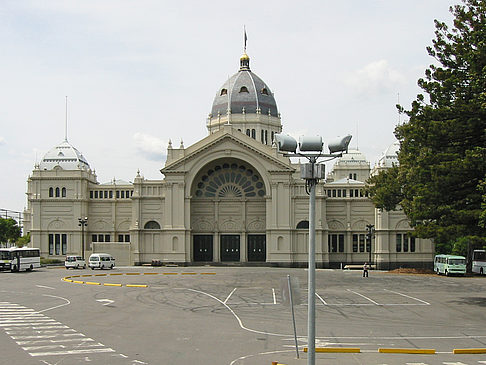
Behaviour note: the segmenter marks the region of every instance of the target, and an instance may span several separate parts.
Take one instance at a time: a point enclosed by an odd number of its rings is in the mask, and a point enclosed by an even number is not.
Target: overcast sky
[[[26,182],[29,175],[47,151],[65,139],[65,97],[68,96],[68,141],[84,154],[102,184],[114,178],[132,182],[139,168],[145,178],[160,179],[169,138],[177,148],[182,138],[186,147],[207,136],[206,120],[218,88],[239,69],[239,59],[243,50],[243,27],[246,26],[252,71],[265,81],[274,93],[282,120],[284,132],[294,136],[319,134],[326,140],[349,133],[353,135],[351,146],[363,152],[372,165],[394,140],[393,130],[400,120],[395,106],[398,100],[407,109],[418,92],[417,82],[433,59],[425,52],[434,37],[434,18],[451,23],[450,6],[460,0],[396,0],[290,1],[284,0],[248,1],[50,0],[43,1],[1,0],[0,8],[0,208],[21,211],[26,205]]]

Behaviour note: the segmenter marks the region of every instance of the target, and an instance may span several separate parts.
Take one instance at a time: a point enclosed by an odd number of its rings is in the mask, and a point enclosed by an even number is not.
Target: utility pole
[[[82,234],[82,248],[81,252],[83,260],[85,259],[84,250],[85,252],[84,246],[85,248],[85,240],[84,229],[86,225],[87,227],[88,217],[83,217],[85,218],[78,218],[79,224],[77,225],[81,226]]]
[[[374,225],[370,224],[369,224],[365,226],[367,230],[366,239],[368,244],[369,252],[369,259],[368,261],[371,269],[372,261],[372,240],[374,237]]]

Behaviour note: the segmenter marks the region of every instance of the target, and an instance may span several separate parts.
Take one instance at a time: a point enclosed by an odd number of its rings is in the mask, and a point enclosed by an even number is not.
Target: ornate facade
[[[118,265],[138,265],[158,260],[163,263],[194,264],[205,263],[258,265],[307,266],[308,238],[308,199],[304,181],[300,179],[300,166],[280,154],[272,144],[274,134],[282,131],[281,119],[274,96],[269,87],[250,70],[250,60],[246,53],[240,58],[240,70],[218,89],[207,121],[208,135],[191,146],[175,148],[169,143],[165,165],[161,170],[163,177],[159,180],[148,180],[137,174],[132,183],[116,180],[101,185],[81,153],[66,140],[47,153],[28,179],[28,206],[24,214],[24,228],[31,233],[32,245],[40,248],[44,257],[61,258],[68,254],[107,252],[115,257]],[[406,216],[400,211],[385,212],[376,209],[371,201],[361,193],[365,182],[372,172],[369,163],[359,151],[350,151],[339,159],[325,181],[318,184],[316,191],[316,262],[318,267],[340,267],[347,264],[360,264],[370,260],[380,268],[386,269],[401,266],[428,266],[433,260],[434,248],[431,241],[413,238]],[[387,150],[374,169],[386,168],[396,161],[396,144]],[[366,226],[371,224],[375,227],[374,240],[366,241]],[[79,227],[78,217],[88,217],[88,226]]]

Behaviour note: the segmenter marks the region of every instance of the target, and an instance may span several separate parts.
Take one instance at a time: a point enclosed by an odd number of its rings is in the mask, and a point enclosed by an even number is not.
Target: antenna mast
[[[68,109],[67,96],[65,96],[65,141],[67,141],[67,137],[68,121]]]

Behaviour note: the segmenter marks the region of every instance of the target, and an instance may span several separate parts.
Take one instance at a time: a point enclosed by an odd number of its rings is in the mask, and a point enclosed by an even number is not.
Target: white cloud
[[[0,146],[5,145],[6,145],[6,143],[5,139],[1,136],[0,137]]]
[[[405,85],[407,81],[405,76],[398,71],[394,69],[389,65],[387,60],[382,59],[368,64],[362,68],[355,71],[346,78],[346,83],[353,88],[355,92],[366,95],[373,94],[381,94],[399,90],[401,85]]]
[[[133,140],[136,148],[140,155],[151,161],[161,161],[163,156],[165,156],[164,152],[166,149],[166,144],[160,139],[151,135],[146,134],[138,132],[133,135]]]

